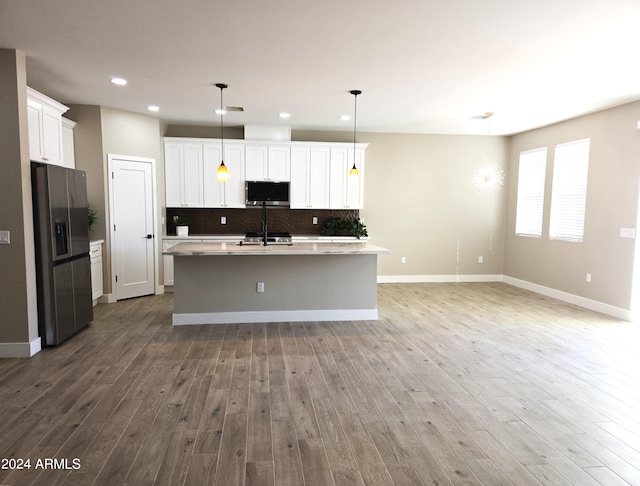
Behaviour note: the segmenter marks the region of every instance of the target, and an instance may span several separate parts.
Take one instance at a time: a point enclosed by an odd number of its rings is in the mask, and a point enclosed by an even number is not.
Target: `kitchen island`
[[[305,243],[259,245],[243,245],[220,242],[180,243],[162,253],[174,256],[174,325],[299,321],[376,320],[378,316],[377,305],[377,255],[391,252],[390,250],[366,243],[321,244]]]

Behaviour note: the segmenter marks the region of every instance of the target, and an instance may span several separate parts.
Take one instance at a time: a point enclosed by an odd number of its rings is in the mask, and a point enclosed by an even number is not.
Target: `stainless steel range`
[[[291,235],[287,232],[267,232],[267,243],[286,244],[291,244],[292,240]],[[242,244],[262,244],[264,241],[264,234],[260,232],[247,232]]]

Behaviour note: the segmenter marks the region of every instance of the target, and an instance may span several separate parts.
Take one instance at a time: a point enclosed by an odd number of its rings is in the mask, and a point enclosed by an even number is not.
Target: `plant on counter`
[[[174,216],[173,218],[173,222],[175,226],[189,226],[190,222],[189,220],[178,216]]]
[[[88,209],[88,228],[91,232],[93,228],[98,221],[97,211],[89,206]]]
[[[326,236],[354,236],[358,238],[369,236],[368,235],[366,227],[359,218],[351,217],[353,218],[328,218],[321,231],[321,235]]]
[[[189,230],[189,220],[182,218],[178,216],[173,216],[173,222],[176,228],[176,236],[188,236]]]

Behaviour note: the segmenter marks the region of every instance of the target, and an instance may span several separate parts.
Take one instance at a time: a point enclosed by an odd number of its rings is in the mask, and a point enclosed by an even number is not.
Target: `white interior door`
[[[155,286],[155,271],[154,267],[155,255],[155,246],[153,210],[154,193],[153,178],[153,163],[123,158],[110,158],[112,210],[112,223],[111,227],[113,246],[112,252],[116,300],[154,294]]]

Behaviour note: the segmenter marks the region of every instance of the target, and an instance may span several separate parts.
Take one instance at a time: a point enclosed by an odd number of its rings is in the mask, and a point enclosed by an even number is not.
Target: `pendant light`
[[[228,169],[224,163],[224,131],[223,116],[225,112],[224,108],[223,99],[223,89],[229,87],[225,84],[221,83],[217,83],[216,85],[220,90],[220,99],[221,99],[219,112],[220,116],[221,146],[221,162],[217,170],[217,180],[220,182],[227,182],[229,177]]]
[[[356,166],[356,134],[357,112],[357,96],[363,92],[359,90],[351,90],[350,94],[354,95],[354,122],[353,145],[353,165],[348,174],[350,183],[355,184],[358,182],[359,172]]]

